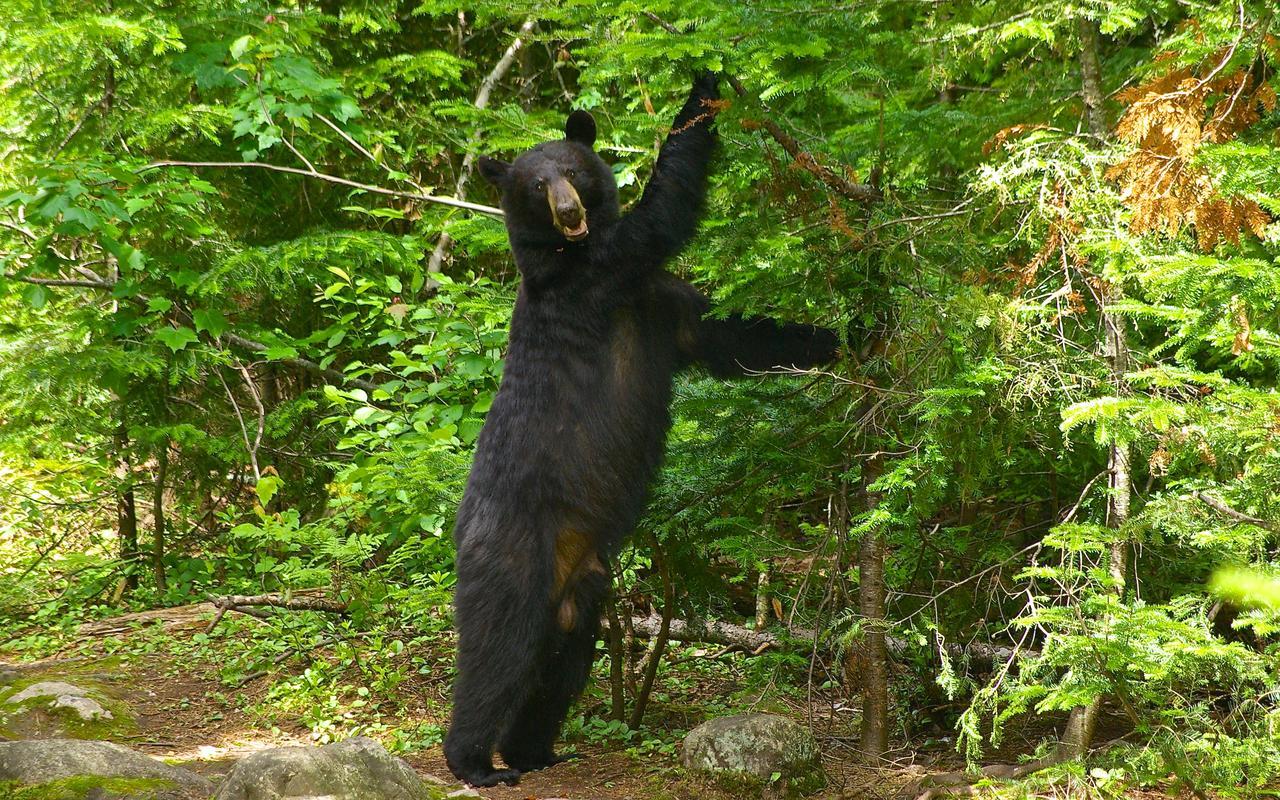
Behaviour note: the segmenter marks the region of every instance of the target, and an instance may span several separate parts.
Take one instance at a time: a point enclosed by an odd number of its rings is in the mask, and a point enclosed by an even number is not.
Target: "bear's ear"
[[[485,179],[490,183],[501,188],[510,170],[511,164],[497,159],[481,156],[477,160],[477,162],[480,172]]]
[[[591,114],[582,110],[578,110],[571,113],[567,119],[565,127],[565,133],[566,139],[591,147],[596,139],[597,130],[595,120]]]

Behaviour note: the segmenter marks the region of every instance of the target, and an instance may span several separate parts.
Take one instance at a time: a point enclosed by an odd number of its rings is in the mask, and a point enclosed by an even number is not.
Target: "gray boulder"
[[[390,755],[381,745],[364,736],[321,747],[286,747],[259,751],[239,760],[223,782],[214,800],[438,800],[446,795],[441,785],[430,785],[403,761]]]
[[[28,701],[48,698],[47,706],[51,709],[68,709],[82,720],[89,721],[101,719],[109,720],[113,719],[112,713],[105,708],[84,689],[78,686],[60,681],[43,681],[31,685],[5,699],[5,705],[19,705]]]
[[[788,793],[805,794],[817,791],[825,785],[818,747],[812,733],[806,728],[784,717],[760,713],[750,713],[712,720],[699,726],[689,733],[683,744],[681,758],[685,768],[723,778],[752,780],[775,785]]]
[[[137,725],[128,706],[95,684],[73,683],[62,680],[50,679],[0,687],[0,740],[14,740],[68,738],[109,740],[136,732]]]
[[[29,788],[30,797],[135,798],[139,800],[202,800],[212,793],[213,785],[202,777],[114,743],[74,739],[46,739],[0,743],[0,781],[14,781]]]

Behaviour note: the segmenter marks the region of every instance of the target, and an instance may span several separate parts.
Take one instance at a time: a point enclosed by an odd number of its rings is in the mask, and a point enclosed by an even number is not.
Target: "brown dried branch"
[[[884,198],[879,188],[868,184],[855,183],[820,162],[811,154],[802,148],[796,139],[785,131],[777,122],[767,117],[758,122],[795,162],[800,167],[811,174],[821,182],[847,199],[862,203],[876,202]],[[643,15],[670,34],[681,35],[681,31],[652,12],[645,11]],[[739,97],[747,97],[747,90],[736,76],[726,75],[726,79]]]

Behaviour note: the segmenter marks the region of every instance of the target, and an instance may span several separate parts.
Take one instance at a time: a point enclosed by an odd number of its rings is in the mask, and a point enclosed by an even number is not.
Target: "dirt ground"
[[[48,660],[15,666],[23,673],[91,677],[133,708],[137,715],[138,733],[119,739],[120,743],[157,757],[184,762],[186,766],[213,779],[227,772],[238,758],[263,747],[314,744],[305,725],[293,715],[272,712],[266,720],[261,713],[274,676],[264,676],[232,690],[217,679],[216,664],[201,664],[175,657],[160,648],[145,655],[96,658],[91,652],[72,660]],[[740,800],[760,793],[727,789],[684,775],[673,758],[660,755],[641,757],[603,745],[575,744],[579,758],[524,777],[519,787],[502,786],[477,790],[482,797],[499,800]],[[925,773],[956,769],[960,764],[952,746],[943,738],[890,755],[899,759],[871,769],[857,758],[849,717],[809,709],[807,715],[823,748],[829,786],[816,797],[831,800],[842,798],[889,800]],[[1012,761],[1054,731],[1044,727],[1015,729],[994,761]],[[404,758],[419,772],[452,782],[438,746],[407,754]],[[185,636],[182,630],[170,630],[167,635]],[[438,691],[438,687],[417,687],[427,692]]]

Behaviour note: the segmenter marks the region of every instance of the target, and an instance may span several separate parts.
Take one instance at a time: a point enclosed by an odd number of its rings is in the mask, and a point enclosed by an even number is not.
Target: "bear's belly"
[[[504,511],[485,524],[467,514],[459,522],[498,528],[497,519],[539,519],[538,526],[568,526],[591,535],[606,546],[619,542],[633,527],[643,511],[649,487],[661,463],[670,420],[669,405],[676,366],[674,336],[653,313],[631,305],[594,324],[582,317],[516,329],[515,323],[502,384],[482,431],[463,506],[500,506]]]

